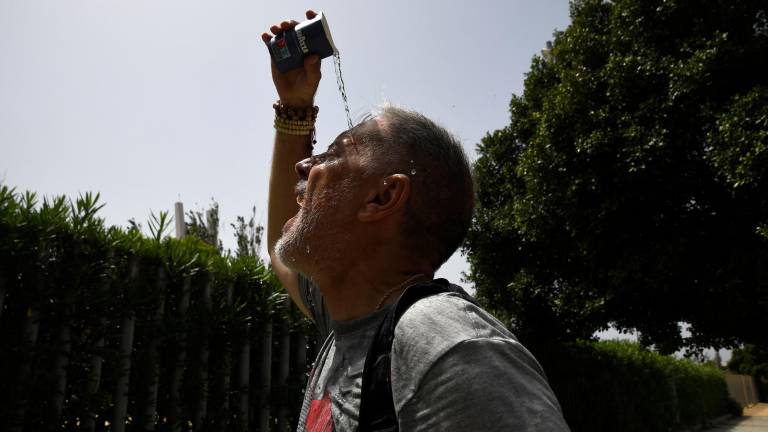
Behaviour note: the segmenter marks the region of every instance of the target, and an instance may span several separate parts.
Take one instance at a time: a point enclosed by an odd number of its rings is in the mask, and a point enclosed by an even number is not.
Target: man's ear
[[[410,179],[408,176],[401,174],[394,174],[383,179],[371,189],[362,208],[358,212],[358,219],[362,222],[371,222],[383,219],[388,216],[401,210],[409,198],[411,190]]]

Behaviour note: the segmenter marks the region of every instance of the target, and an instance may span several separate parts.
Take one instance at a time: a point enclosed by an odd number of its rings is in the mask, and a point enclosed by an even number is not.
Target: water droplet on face
[[[414,175],[416,174],[416,170],[415,169],[411,169],[410,173],[412,174],[410,175]]]
[[[411,159],[410,162],[412,165],[414,162],[414,160]]]
[[[310,254],[310,247],[308,246],[306,246],[306,253],[309,254]]]

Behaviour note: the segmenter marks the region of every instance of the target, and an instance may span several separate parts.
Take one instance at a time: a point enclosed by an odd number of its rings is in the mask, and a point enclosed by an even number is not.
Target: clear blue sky
[[[259,36],[271,24],[287,17],[301,19],[307,7],[326,12],[341,58],[352,114],[359,116],[385,100],[420,111],[452,130],[462,141],[471,159],[476,158],[474,147],[486,133],[508,125],[508,103],[513,93],[519,93],[532,56],[538,54],[555,29],[563,29],[569,24],[567,0],[490,1],[318,1],[312,4],[289,1],[106,1],[88,0],[48,1],[0,0],[0,180],[10,185],[48,195],[98,191],[107,205],[101,213],[110,224],[125,225],[129,217],[145,222],[151,211],[171,210],[179,198],[188,209],[207,206],[213,197],[220,203],[225,248],[234,246],[229,224],[256,204],[261,223],[266,223],[267,187],[273,131],[272,102],[276,99],[269,72],[269,56]],[[320,108],[318,141],[320,151],[346,126],[343,108],[335,83],[332,61],[323,62],[324,78],[316,101]],[[456,254],[438,274],[458,282],[462,271],[468,270],[465,259]]]

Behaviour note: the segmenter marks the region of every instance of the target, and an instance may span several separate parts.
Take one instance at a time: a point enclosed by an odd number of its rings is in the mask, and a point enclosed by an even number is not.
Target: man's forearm
[[[286,221],[297,213],[298,209],[294,190],[298,177],[295,171],[295,164],[311,155],[311,136],[293,135],[276,132],[273,153],[269,190],[267,237],[268,250],[271,256],[274,249],[275,244],[282,234],[282,228]]]
[[[321,77],[320,56],[315,54],[305,58],[303,68],[299,68],[283,73],[279,71],[272,60],[271,65],[272,78],[279,98],[278,104],[274,106],[276,115],[275,122],[276,130],[270,179],[268,209],[267,236],[267,248],[271,259],[272,269],[288,293],[305,315],[313,317],[302,301],[299,291],[299,280],[297,272],[284,264],[274,254],[275,246],[282,233],[282,229],[286,221],[297,214],[299,209],[294,190],[299,177],[294,168],[298,162],[311,156],[312,148],[311,135],[293,135],[279,131],[295,133],[312,131],[311,125],[316,119],[317,111],[313,103]],[[292,20],[287,20],[270,27],[270,31],[262,33],[262,40],[267,43],[285,31],[294,28],[299,22]],[[309,9],[306,13],[307,19],[313,19],[318,15]]]

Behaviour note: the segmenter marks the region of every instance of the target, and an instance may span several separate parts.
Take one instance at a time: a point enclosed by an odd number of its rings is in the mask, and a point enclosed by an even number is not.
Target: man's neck
[[[374,312],[381,306],[395,301],[405,288],[413,284],[433,279],[433,270],[414,266],[404,266],[400,268],[382,268],[378,266],[360,265],[343,273],[320,275],[316,275],[312,278],[320,288],[332,320],[337,321],[348,321],[362,317]]]

